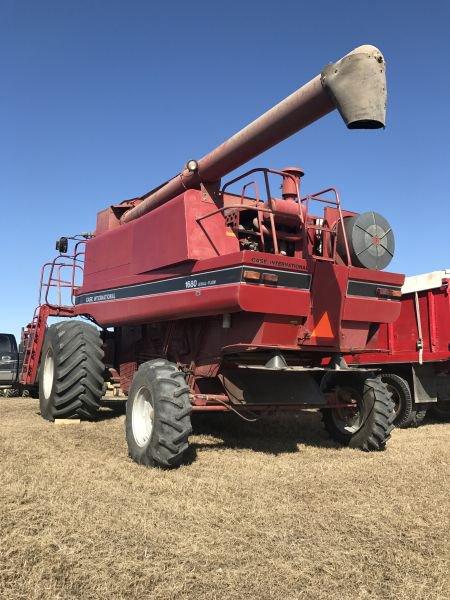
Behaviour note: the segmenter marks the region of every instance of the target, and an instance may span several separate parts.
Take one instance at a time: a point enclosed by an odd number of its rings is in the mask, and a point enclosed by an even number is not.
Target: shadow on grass
[[[103,399],[101,402],[101,407],[95,417],[95,421],[101,421],[108,420],[120,417],[126,414],[126,401],[118,400],[111,400]]]
[[[320,413],[312,411],[299,413],[283,414],[277,416],[263,417],[257,421],[249,423],[235,415],[227,413],[199,414],[192,415],[193,435],[211,436],[216,439],[209,441],[199,441],[192,439],[185,457],[184,464],[194,462],[198,450],[204,451],[230,448],[237,449],[245,449],[274,455],[299,452],[299,445],[334,449],[342,447],[329,438],[322,425]],[[103,400],[101,409],[96,417],[96,421],[104,421],[117,418],[125,414],[126,406],[124,402]]]
[[[220,440],[212,442],[193,441],[190,445],[197,449],[206,450],[223,448],[247,449],[274,455],[299,452],[299,445],[303,445],[324,448],[337,448],[341,446],[329,439],[322,425],[320,413],[312,412],[302,412],[304,413],[268,417],[264,417],[254,423],[249,423],[232,414],[197,414],[192,417],[193,431],[194,435],[211,435]]]
[[[119,417],[125,415],[126,409],[126,403],[122,401],[116,401],[102,400],[100,410],[92,418],[88,419],[81,418],[82,422],[87,422],[91,421],[95,422],[111,420]],[[37,410],[35,414],[41,416],[40,410]]]

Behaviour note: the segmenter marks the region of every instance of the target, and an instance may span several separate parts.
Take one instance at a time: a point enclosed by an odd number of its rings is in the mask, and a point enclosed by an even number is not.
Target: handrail
[[[64,308],[69,308],[62,305],[62,289],[67,288],[71,290],[71,304],[74,305],[73,295],[76,287],[77,274],[82,275],[84,271],[84,262],[85,252],[84,248],[80,249],[81,245],[85,244],[87,240],[77,240],[72,254],[64,254],[60,253],[51,261],[45,263],[41,268],[38,301],[38,306],[45,304],[53,309]],[[56,304],[49,299],[50,288],[57,288],[57,299],[58,303]],[[61,275],[62,271],[67,268],[71,273],[68,280],[64,280]]]
[[[300,202],[305,205],[307,215],[309,212],[309,201],[312,200],[328,204],[335,205],[338,211],[339,217],[339,222],[342,229],[344,244],[347,260],[347,265],[352,266],[351,258],[349,250],[347,235],[344,225],[344,220],[341,208],[340,197],[337,189],[333,187],[329,187],[313,194],[310,194],[300,199]],[[334,201],[330,199],[319,197],[330,192],[334,193],[335,197]],[[309,225],[308,229],[318,229],[317,225]],[[336,249],[335,247],[333,252],[334,254]],[[333,233],[330,229],[330,233]]]
[[[332,244],[327,256],[315,253],[313,247],[311,256],[321,260],[336,260],[337,238],[337,229],[326,226],[318,221],[310,222],[309,207],[311,201],[316,201],[336,207],[338,214],[338,222],[342,230],[347,265],[352,266],[351,259],[339,194],[335,187],[330,187],[300,198],[297,177],[286,171],[281,171],[267,168],[255,167],[227,182],[221,189],[222,198],[230,186],[243,179],[257,172],[263,173],[267,196],[267,202],[260,201],[258,183],[253,180],[243,185],[239,204],[228,204],[196,219],[198,223],[214,215],[228,211],[235,211],[252,210],[257,212],[258,220],[258,231],[261,242],[261,246],[265,252],[265,241],[264,236],[269,234],[267,227],[262,223],[261,214],[267,214],[270,222],[270,235],[273,241],[273,249],[275,254],[279,254],[278,239],[289,239],[289,233],[277,232],[274,218],[277,214],[276,206],[270,190],[268,175],[273,174],[290,178],[295,184],[297,195],[295,201],[298,205],[298,214],[303,230],[303,253],[306,258],[310,242],[314,245],[314,241],[310,236],[310,231],[322,232],[322,244],[324,244],[324,232]],[[255,204],[244,204],[245,191],[253,185],[255,189]],[[324,194],[333,193],[334,198],[324,198]],[[265,228],[266,234],[262,233]]]
[[[270,184],[268,178],[268,173],[278,175],[283,178],[287,177],[292,180],[295,186],[297,200],[295,200],[299,205],[299,216],[302,223],[304,224],[303,216],[300,205],[300,195],[297,177],[287,171],[283,171],[262,167],[256,167],[241,174],[235,178],[229,181],[222,187],[221,192],[223,195],[228,187],[240,180],[254,173],[259,172],[263,173],[265,183],[267,198],[267,202],[271,210],[276,214],[276,209],[274,209],[272,204],[273,198],[270,189]]]

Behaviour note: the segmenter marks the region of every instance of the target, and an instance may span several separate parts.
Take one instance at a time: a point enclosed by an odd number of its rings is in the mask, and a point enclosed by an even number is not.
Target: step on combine
[[[332,438],[347,446],[368,450],[383,450],[393,427],[393,403],[388,390],[374,370],[349,366],[342,356],[363,352],[381,324],[393,322],[399,316],[402,275],[383,271],[394,254],[394,235],[387,221],[375,211],[360,214],[343,208],[337,190],[331,186],[313,194],[301,194],[303,172],[298,166],[281,169],[255,168],[224,183],[225,175],[337,108],[348,129],[377,129],[385,126],[386,95],[385,60],[377,48],[363,45],[322,70],[320,74],[201,159],[188,161],[179,174],[142,196],[110,206],[98,214],[95,233],[58,240],[59,255],[43,269],[39,307],[25,333],[21,384],[39,387],[40,408],[43,418],[92,418],[100,407],[107,379],[126,400],[126,437],[130,456],[140,464],[176,468],[186,455],[193,413],[228,411],[252,419],[271,412],[321,408],[325,426]],[[47,325],[47,317],[64,317],[59,323]],[[72,299],[68,303],[60,300],[65,287]]]

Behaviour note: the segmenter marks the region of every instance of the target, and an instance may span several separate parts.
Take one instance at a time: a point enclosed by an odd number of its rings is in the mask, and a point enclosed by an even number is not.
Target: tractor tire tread
[[[410,386],[407,380],[395,373],[387,372],[380,376],[382,381],[393,389],[397,395],[399,400],[400,406],[394,421],[395,427],[402,428],[406,428],[410,426],[414,418],[414,404]]]
[[[189,395],[189,388],[186,384],[185,377],[174,364],[164,359],[154,359],[140,365],[130,390],[127,405],[126,431],[129,450],[129,454],[136,462],[149,466],[156,466],[164,468],[172,468],[180,466],[183,460],[184,454],[188,446],[188,438],[192,431],[190,419],[191,411],[191,405]],[[151,438],[145,449],[138,448],[134,441],[131,423],[131,416],[133,408],[133,393],[142,385],[148,386],[151,394],[154,410],[154,430]]]
[[[394,404],[391,398],[391,395],[386,386],[378,376],[374,378],[367,378],[364,382],[362,388],[362,395],[366,402],[372,403],[364,422],[357,432],[351,434],[340,431],[335,424],[332,415],[332,409],[326,409],[322,410],[322,419],[326,430],[331,438],[351,448],[356,448],[365,451],[380,451],[384,449],[394,427],[393,423],[394,417]]]
[[[48,421],[57,418],[93,418],[99,409],[103,390],[104,370],[102,342],[98,330],[92,325],[73,320],[58,322],[48,328],[44,343],[43,356],[44,358],[48,345],[52,346],[54,361],[54,380],[49,400],[45,399],[41,391],[41,413]]]

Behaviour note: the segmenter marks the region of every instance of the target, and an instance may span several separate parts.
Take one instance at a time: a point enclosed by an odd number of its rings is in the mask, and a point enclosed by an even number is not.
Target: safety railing
[[[322,260],[327,260],[335,262],[336,258],[337,242],[337,229],[324,226],[316,222],[312,223],[308,223],[308,216],[310,213],[310,205],[312,201],[318,202],[324,204],[335,206],[338,212],[339,218],[339,227],[341,228],[346,256],[347,261],[347,265],[351,266],[351,259],[341,206],[339,194],[335,187],[330,187],[315,193],[307,195],[300,200],[301,204],[305,207],[305,214],[307,215],[304,232],[306,237],[306,244],[308,241],[308,237],[311,231],[321,232],[322,244],[331,243],[331,250],[329,258],[312,252],[312,257]],[[323,196],[330,193],[334,195],[334,199],[328,198],[324,198]],[[314,241],[309,236],[309,241],[311,242],[314,249]]]
[[[41,269],[38,299],[38,305],[34,312],[32,319],[25,329],[23,334],[22,341],[24,350],[20,381],[24,385],[32,385],[36,383],[39,360],[43,344],[48,317],[55,316],[61,316],[68,317],[73,316],[74,292],[82,280],[84,264],[86,236],[75,236],[64,240],[74,242],[74,247],[71,253],[61,252],[51,261],[44,264]],[[55,297],[51,297],[53,292]]]
[[[323,218],[318,218],[310,215],[310,203],[316,202],[336,207],[338,214],[338,221],[342,234],[347,263],[351,266],[351,260],[348,243],[338,191],[332,187],[305,196],[301,198],[299,193],[298,178],[286,171],[282,171],[266,168],[254,168],[227,182],[221,189],[222,199],[226,192],[233,184],[256,173],[262,173],[266,197],[265,202],[261,197],[259,186],[256,178],[243,184],[240,195],[227,193],[236,197],[236,204],[227,204],[207,214],[197,218],[197,222],[201,224],[205,220],[219,213],[224,214],[225,224],[233,229],[240,235],[258,238],[261,250],[266,251],[266,240],[269,236],[272,241],[274,254],[280,254],[280,240],[295,242],[302,241],[303,256],[313,257],[319,260],[335,262],[337,249],[337,228],[328,226]],[[274,198],[271,192],[269,176],[271,174],[290,179],[295,185],[296,195],[293,199],[298,206],[299,234],[277,230],[275,219],[277,215],[276,202],[283,202]],[[239,223],[239,213],[243,211],[255,211],[257,219],[257,229],[243,229]],[[246,195],[249,189],[254,189],[254,198]],[[265,214],[269,220],[268,226],[262,221]],[[332,198],[325,196],[332,193]],[[320,240],[321,248],[317,247]]]
[[[73,295],[75,290],[82,282],[84,268],[85,248],[86,239],[79,239],[78,236],[69,239],[76,241],[72,254],[60,253],[52,260],[46,263],[42,266],[41,271],[39,289],[38,305],[46,304],[54,309],[70,307],[74,305]]]

